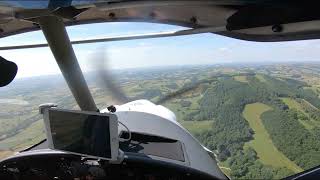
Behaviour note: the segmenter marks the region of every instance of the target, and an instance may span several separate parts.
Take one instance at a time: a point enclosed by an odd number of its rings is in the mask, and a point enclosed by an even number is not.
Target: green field
[[[283,102],[289,106],[289,108],[294,108],[304,113],[305,113],[304,111],[298,102],[291,98],[280,98]]]
[[[320,98],[320,90],[318,86],[314,85],[315,86],[308,87],[304,87],[304,89],[310,89],[315,93],[319,95]]]
[[[267,82],[265,78],[262,76],[264,75],[258,74],[254,76],[261,82]]]
[[[27,128],[16,135],[12,137],[6,139],[2,141],[0,141],[0,148],[6,149],[3,147],[10,147],[10,149],[15,151],[24,149],[37,143],[44,139],[45,139],[44,127],[43,122],[42,120],[39,120],[33,123],[28,127]]]
[[[264,104],[260,103],[252,103],[254,104],[249,104],[245,106],[243,113],[244,118],[248,121],[250,126],[255,132],[254,136],[254,140],[249,142],[244,146],[249,146],[255,149],[259,158],[262,163],[276,167],[286,167],[291,170],[297,173],[304,170],[298,166],[293,162],[288,159],[284,154],[277,150],[273,143],[260,118],[261,114],[272,109],[272,108]]]
[[[302,120],[299,119],[299,121],[306,129],[310,130],[316,127],[320,127],[320,123],[318,121],[314,121],[316,120],[310,118],[309,114],[304,111],[301,104],[294,99],[290,98],[281,98],[281,99],[285,104],[289,106],[290,109],[295,109],[301,112],[307,116],[310,120],[306,121]],[[309,104],[313,107],[310,103],[304,100],[305,102]]]
[[[301,106],[298,102],[291,98],[280,98],[285,104],[289,106],[290,109],[295,109],[303,113],[308,116],[308,114],[303,110]],[[312,122],[308,122],[301,120],[298,121],[305,127],[305,128],[309,130],[314,128],[314,126],[310,123]]]
[[[214,121],[180,121],[181,125],[193,134],[203,132],[205,130],[210,130],[212,128],[213,122]]]
[[[182,95],[181,100],[177,100],[177,99],[169,101],[164,104],[163,105],[175,113],[177,120],[180,121],[185,122],[185,124],[192,124],[192,122],[189,123],[187,119],[186,121],[186,117],[190,117],[189,114],[189,113],[196,112],[200,110],[200,106],[198,102],[202,97],[200,90],[201,87],[194,89],[194,91],[185,93]],[[182,98],[185,101],[191,102],[189,107],[183,107],[180,102],[181,102]],[[192,118],[190,120],[194,121],[196,119]],[[199,123],[202,124],[201,122],[205,122],[206,121],[202,121]]]
[[[245,83],[248,83],[247,77],[245,76],[234,76],[234,80]]]

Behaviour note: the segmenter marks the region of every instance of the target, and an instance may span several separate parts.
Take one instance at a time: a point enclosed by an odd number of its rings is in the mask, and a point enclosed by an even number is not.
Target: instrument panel
[[[39,180],[57,180],[61,179],[66,180],[89,180],[112,179],[125,179],[158,180],[168,179],[172,180],[189,179],[213,179],[211,177],[199,174],[180,168],[175,168],[165,163],[155,163],[151,160],[141,161],[126,159],[120,164],[110,164],[109,161],[84,158],[80,156],[68,154],[40,154],[36,155],[19,157],[6,160],[1,163],[0,174],[0,179],[7,180],[5,179],[20,180],[28,179]]]

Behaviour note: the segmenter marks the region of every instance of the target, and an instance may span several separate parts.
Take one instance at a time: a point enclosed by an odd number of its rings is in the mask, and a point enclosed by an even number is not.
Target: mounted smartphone
[[[57,109],[55,108],[49,108],[44,111],[44,120],[46,128],[47,139],[49,146],[49,148],[74,154],[95,158],[109,160],[116,160],[118,155],[119,148],[118,133],[118,123],[116,115],[107,113],[100,113],[81,111]]]

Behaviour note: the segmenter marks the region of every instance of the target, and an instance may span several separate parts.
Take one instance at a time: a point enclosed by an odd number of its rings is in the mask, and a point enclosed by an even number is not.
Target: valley
[[[320,164],[320,71],[320,63],[304,63],[260,64],[244,65],[238,64],[171,67],[125,70],[113,72],[117,83],[129,97],[131,100],[146,99],[166,107],[175,113],[178,121],[188,130],[204,145],[216,153],[220,168],[233,179],[256,179],[262,177],[266,179],[279,179],[316,166]],[[49,102],[57,103],[60,108],[73,109],[79,109],[62,77],[57,75],[19,79],[7,87],[0,89],[0,159],[38,142],[45,138],[42,118],[38,112],[38,105]],[[101,86],[91,74],[85,74],[91,91],[98,107],[102,109],[110,105],[119,103],[108,90]]]

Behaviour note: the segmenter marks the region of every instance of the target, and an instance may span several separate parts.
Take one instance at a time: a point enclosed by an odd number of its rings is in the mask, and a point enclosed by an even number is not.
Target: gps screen
[[[109,116],[92,115],[74,112],[67,112],[63,111],[49,110],[49,121],[53,145],[54,149],[76,153],[81,154],[106,158],[111,158],[111,152],[109,120]]]

